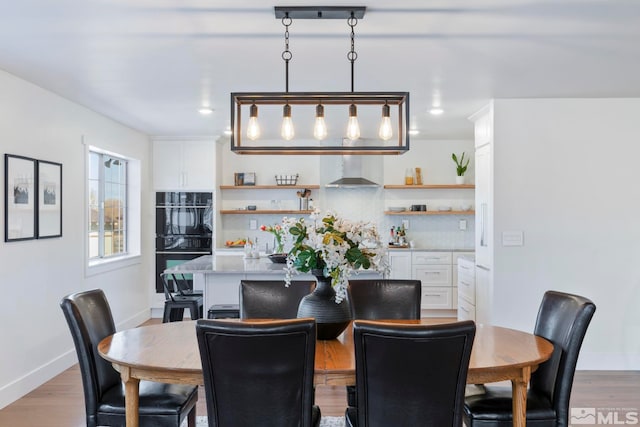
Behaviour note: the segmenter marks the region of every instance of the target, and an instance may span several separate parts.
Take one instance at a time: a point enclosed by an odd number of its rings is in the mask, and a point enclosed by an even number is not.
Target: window
[[[129,251],[129,208],[128,203],[129,181],[129,161],[122,157],[97,151],[89,150],[88,188],[89,217],[88,224],[88,247],[89,261],[104,259],[126,255]]]

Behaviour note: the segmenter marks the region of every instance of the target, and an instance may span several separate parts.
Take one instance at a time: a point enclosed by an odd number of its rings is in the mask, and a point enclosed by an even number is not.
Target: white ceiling
[[[470,138],[473,132],[467,117],[493,98],[566,97],[640,97],[640,0],[372,0],[355,2],[326,0],[315,3],[299,1],[267,2],[260,0],[5,0],[0,8],[0,68],[150,135],[177,136],[220,135],[229,123],[230,91],[284,91],[283,26],[274,14],[273,6],[312,5],[365,5],[368,11],[356,27],[355,91],[409,91],[411,95],[411,120],[420,130],[423,138]],[[290,48],[294,56],[290,66],[290,91],[350,91],[349,28],[343,20],[294,20],[290,30]],[[438,95],[445,113],[437,118],[426,113]],[[204,103],[215,109],[213,115],[201,116],[197,110]]]

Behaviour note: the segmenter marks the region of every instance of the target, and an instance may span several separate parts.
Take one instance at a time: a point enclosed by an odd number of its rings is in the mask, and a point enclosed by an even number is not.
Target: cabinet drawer
[[[466,279],[468,278],[459,277],[458,284],[458,295],[462,298],[471,303],[475,304],[475,285],[473,281]]]
[[[452,256],[451,252],[413,252],[412,257],[412,265],[435,264],[452,264]]]
[[[470,320],[475,321],[475,306],[460,298],[458,301],[458,311],[457,309],[458,316],[458,320],[462,321],[465,320]]]
[[[419,265],[413,267],[413,278],[416,280],[420,280],[423,286],[445,286],[450,287],[452,286],[451,275],[451,266],[447,265]]]
[[[454,264],[458,264],[459,262],[459,258],[464,257],[473,257],[475,253],[476,252],[453,252],[452,255],[452,263]]]
[[[452,289],[443,287],[422,287],[421,306],[422,309],[452,309]]]

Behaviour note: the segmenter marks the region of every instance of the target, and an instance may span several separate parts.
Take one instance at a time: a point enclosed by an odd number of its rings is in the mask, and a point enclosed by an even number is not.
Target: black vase
[[[316,318],[317,339],[322,340],[329,340],[337,338],[344,330],[352,319],[350,308],[347,300],[343,299],[340,303],[336,303],[335,298],[336,293],[332,286],[330,277],[324,277],[321,270],[313,270],[312,274],[316,275],[317,283],[315,290],[310,294],[302,298],[298,309],[297,318]]]

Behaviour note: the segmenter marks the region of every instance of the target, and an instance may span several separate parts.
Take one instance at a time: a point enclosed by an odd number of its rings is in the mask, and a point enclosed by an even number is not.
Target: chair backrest
[[[121,384],[120,377],[111,364],[100,356],[97,349],[98,343],[106,337],[115,333],[115,327],[110,307],[102,290],[96,289],[67,295],[63,298],[60,304],[72,335],[79,362],[83,384],[87,421],[87,425],[96,425],[98,402],[105,391],[116,385]]]
[[[268,319],[291,319],[297,317],[298,307],[301,299],[312,292],[316,283],[315,281],[292,281],[289,287],[285,286],[284,280],[242,280],[239,288],[240,317],[243,319],[257,318]]]
[[[371,427],[396,425],[401,426],[425,425],[441,427],[462,425],[462,418],[466,381],[471,351],[475,333],[475,322],[467,321],[436,325],[405,325],[356,320],[354,324],[354,342],[356,366],[357,424]]]
[[[172,275],[167,273],[163,273],[160,275],[163,286],[163,289],[165,297],[165,301],[174,301],[173,295],[176,291],[174,286],[175,282]]]
[[[202,363],[209,427],[244,426],[281,427],[310,427],[312,418],[314,365],[315,359],[316,327],[314,319],[296,319],[251,323],[200,319],[195,325]]]
[[[569,401],[578,357],[583,340],[596,308],[593,302],[586,298],[580,296],[554,291],[547,291],[544,296],[539,309],[534,333],[552,342],[554,346],[554,351],[552,357],[538,368],[531,376],[531,387],[549,398],[553,405],[557,415],[558,426],[568,426]]]
[[[369,320],[384,319],[420,319],[421,291],[421,280],[372,279],[372,280],[349,280],[348,294],[352,313],[354,319],[365,319]]]

